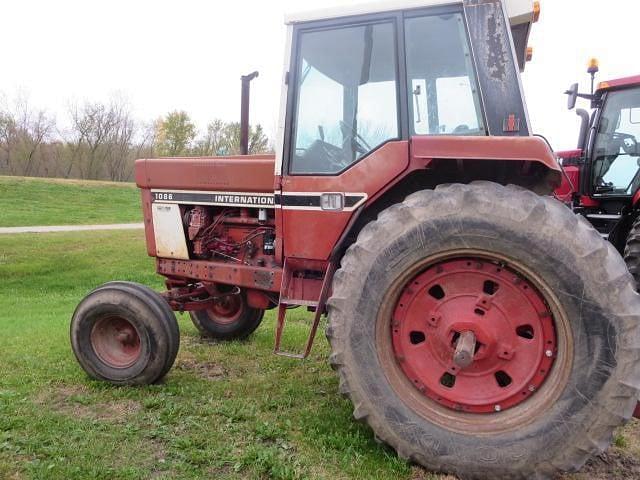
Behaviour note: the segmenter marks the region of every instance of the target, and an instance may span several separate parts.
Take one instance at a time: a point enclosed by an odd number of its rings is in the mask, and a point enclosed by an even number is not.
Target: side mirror
[[[571,110],[575,108],[578,96],[578,91],[579,85],[580,84],[576,83],[569,88],[569,90],[565,91],[565,94],[568,95],[568,109]]]

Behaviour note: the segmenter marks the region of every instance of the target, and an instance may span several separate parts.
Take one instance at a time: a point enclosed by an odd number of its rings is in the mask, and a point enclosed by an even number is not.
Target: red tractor
[[[576,111],[582,121],[577,149],[558,153],[562,161],[565,175],[562,185],[555,193],[558,198],[571,206],[575,212],[585,216],[603,236],[609,240],[624,257],[625,261],[637,284],[640,285],[640,224],[639,220],[640,206],[640,148],[637,140],[640,136],[640,76],[631,77],[601,82],[594,91],[593,79],[598,70],[597,60],[593,59],[588,71],[592,76],[592,94],[578,94],[578,85],[574,84],[568,91],[570,109],[574,108],[578,97],[589,100],[593,110],[591,114],[581,108]]]
[[[188,311],[201,333],[220,339],[245,338],[260,324],[265,310],[276,309],[275,353],[302,357],[308,356],[321,316],[328,314],[329,361],[339,374],[339,390],[353,401],[355,418],[368,423],[377,438],[393,447],[400,456],[433,470],[450,472],[465,478],[546,478],[580,468],[589,456],[609,446],[614,429],[631,418],[637,402],[640,349],[640,297],[620,255],[586,221],[549,196],[561,183],[562,171],[548,143],[532,135],[519,75],[526,62],[528,33],[540,10],[531,0],[402,0],[361,7],[343,7],[290,18],[276,156],[147,159],[136,162],[136,181],[141,190],[148,254],[156,258],[156,271],[167,280],[162,296],[138,284],[110,282],[89,293],[76,309],[71,324],[71,341],[78,361],[91,377],[117,384],[145,384],[157,381],[171,368],[180,342],[174,311]],[[314,312],[307,344],[299,353],[282,352],[280,345],[288,309],[299,305]]]

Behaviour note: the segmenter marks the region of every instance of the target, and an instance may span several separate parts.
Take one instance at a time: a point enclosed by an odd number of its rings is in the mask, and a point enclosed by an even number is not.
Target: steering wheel
[[[368,143],[366,141],[356,130],[353,126],[348,125],[343,121],[339,122],[342,132],[349,132],[349,135],[345,135],[343,143],[343,148],[351,143],[355,149],[356,153],[365,154],[372,150]]]
[[[340,171],[347,167],[350,162],[346,159],[344,155],[344,151],[340,148],[324,141],[318,140],[319,147],[323,152],[325,157],[328,162],[332,167],[329,171]]]
[[[618,132],[614,132],[612,136],[613,140],[617,142],[618,146],[623,150],[625,154],[632,156],[640,156],[640,152],[638,150],[638,143],[634,135]]]

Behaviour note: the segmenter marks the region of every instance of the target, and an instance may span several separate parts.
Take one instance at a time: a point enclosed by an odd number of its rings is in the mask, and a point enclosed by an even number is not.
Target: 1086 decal
[[[275,208],[275,198],[274,194],[260,193],[236,192],[220,192],[180,191],[152,190],[152,201],[156,202],[199,205],[226,206],[231,207],[244,207]]]

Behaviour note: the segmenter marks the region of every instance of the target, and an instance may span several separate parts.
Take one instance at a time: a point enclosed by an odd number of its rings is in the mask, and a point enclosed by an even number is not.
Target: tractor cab
[[[640,197],[640,148],[638,144],[640,137],[640,77],[630,77],[600,83],[591,94],[578,94],[576,84],[568,91],[570,108],[574,107],[576,98],[583,98],[591,101],[592,113],[578,108],[577,113],[583,121],[576,151],[559,152],[566,175],[563,185],[556,193],[564,201],[571,204],[578,213],[582,213],[602,235],[608,237],[619,250],[623,250],[631,225],[637,216]],[[597,64],[593,61],[589,70],[597,72]]]

